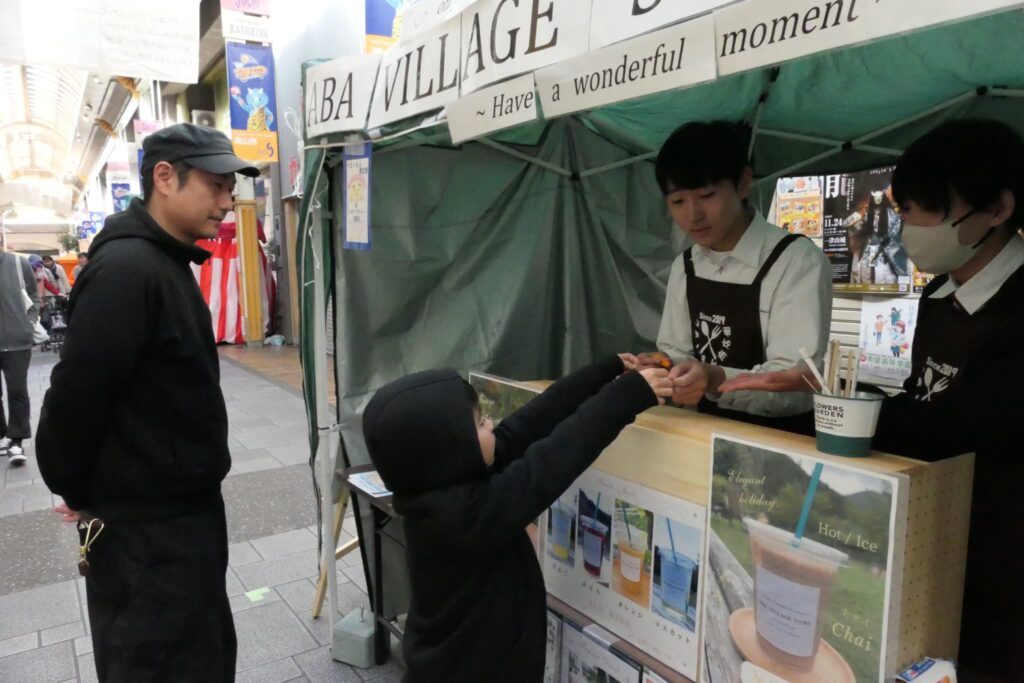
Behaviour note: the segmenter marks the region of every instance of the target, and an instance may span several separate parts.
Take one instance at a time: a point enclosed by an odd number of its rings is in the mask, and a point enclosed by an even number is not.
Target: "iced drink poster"
[[[905,478],[865,472],[804,455],[763,448],[755,444],[714,435],[711,492],[704,607],[705,680],[741,681],[741,671],[762,670],[791,683],[818,681],[858,683],[881,680],[885,672],[890,619],[899,624],[890,605],[890,582],[903,571],[895,566],[897,530],[897,510],[906,500]]]
[[[595,468],[584,473],[549,509],[545,526],[543,569],[548,591],[620,637],[693,680],[697,673],[701,575],[706,515],[703,507],[603,473]]]

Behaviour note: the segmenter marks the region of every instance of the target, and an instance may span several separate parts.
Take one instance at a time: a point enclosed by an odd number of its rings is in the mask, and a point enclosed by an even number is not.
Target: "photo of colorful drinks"
[[[651,608],[654,613],[692,632],[696,630],[699,585],[698,581],[703,542],[703,536],[700,530],[681,522],[667,517],[655,516],[653,540],[653,582]]]
[[[651,529],[653,525],[654,516],[652,512],[617,497],[613,512],[614,518],[612,536],[613,543],[612,554],[613,579],[612,584],[613,590],[644,608],[649,608],[651,587],[652,543]]]
[[[602,494],[600,490],[585,488],[581,486],[578,491],[578,517],[577,550],[582,554],[583,560],[582,566],[586,576],[607,588],[610,584],[611,570],[610,554],[611,540],[610,533],[612,521],[611,508],[614,500],[607,496],[602,502]]]
[[[575,568],[577,531],[576,516],[577,506],[571,491],[565,493],[549,508],[547,516],[547,541],[546,546],[548,556],[570,568]]]

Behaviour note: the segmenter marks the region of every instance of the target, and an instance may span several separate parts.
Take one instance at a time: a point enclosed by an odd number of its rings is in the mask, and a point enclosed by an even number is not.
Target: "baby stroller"
[[[40,347],[43,352],[50,351],[58,354],[61,352],[67,327],[68,296],[54,296],[48,298],[41,315],[40,322],[49,335],[48,341],[42,343]]]

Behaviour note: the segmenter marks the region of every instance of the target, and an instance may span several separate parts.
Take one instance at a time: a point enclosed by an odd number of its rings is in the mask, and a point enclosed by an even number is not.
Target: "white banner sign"
[[[538,115],[533,74],[528,74],[467,95],[447,106],[446,110],[452,141],[458,143],[509,127],[535,120]]]
[[[74,67],[91,72],[183,83],[197,83],[199,64],[199,0],[183,0],[156,4],[140,3],[135,0],[79,0],[59,4],[29,0],[5,0],[2,22],[7,25],[0,33],[0,60],[24,64]]]
[[[1022,5],[1019,0],[860,0],[790,0],[785,3],[764,2],[760,0],[748,0],[715,13],[719,72],[723,76],[782,62],[826,50],[853,45],[874,39]]]
[[[422,33],[457,16],[466,9],[477,2],[477,0],[420,0],[406,8],[402,16],[402,27],[400,42],[407,42]]]
[[[689,86],[714,80],[716,74],[714,24],[711,16],[705,16],[620,44],[607,47],[579,58],[555,65],[537,72],[536,78],[545,117],[552,117],[658,92]]]
[[[442,107],[458,98],[460,70],[459,66],[460,18],[456,17],[408,42],[395,44],[383,55],[373,99],[369,127],[374,128],[421,113]]]
[[[309,139],[332,133],[361,130],[366,126],[374,86],[381,58],[378,54],[336,59],[310,67],[306,72],[304,90],[305,116],[305,137]]]
[[[462,78],[461,93],[466,94],[495,82],[584,54],[588,50],[591,0],[480,0],[475,8],[462,14]]]
[[[676,23],[730,3],[737,0],[593,0],[590,40],[589,50],[593,51],[605,46]]]
[[[248,41],[262,43],[271,43],[270,30],[270,16],[254,15],[223,9],[221,13],[222,31],[225,40]]]

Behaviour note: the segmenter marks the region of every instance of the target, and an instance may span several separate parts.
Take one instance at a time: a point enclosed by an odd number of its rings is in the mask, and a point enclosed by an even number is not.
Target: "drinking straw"
[[[802,376],[802,378],[814,393],[819,393],[819,391],[814,385],[806,376]]]
[[[601,491],[599,491],[596,500],[595,504],[595,508],[593,516],[593,519],[596,523],[598,520],[598,516],[601,497]]]
[[[853,395],[853,389],[854,371],[857,365],[857,361],[854,350],[849,351],[846,380],[846,391],[845,396],[850,399]]]
[[[794,548],[799,546],[804,534],[812,503],[823,469],[823,463],[817,463],[814,468],[804,501],[792,544]]]
[[[854,352],[857,353],[854,365],[854,370],[852,380],[852,385],[851,396],[855,396],[859,380],[859,352]]]
[[[826,384],[824,379],[821,375],[805,348],[797,349],[805,363],[811,371],[815,379],[818,381],[822,388],[822,393],[831,396],[833,395],[831,390]]]
[[[839,394],[839,379],[841,368],[842,352],[841,343],[837,340],[833,340],[830,344],[829,352],[831,357],[830,373],[828,376],[829,384],[829,388],[832,394]]]
[[[619,499],[619,504],[622,511],[624,524],[626,528],[627,534],[627,541],[632,545],[630,527],[625,506],[625,504]]]
[[[670,541],[670,546],[673,553],[674,558],[676,554],[673,535],[671,527],[671,521],[666,517],[666,524]]]
[[[824,377],[830,377],[833,360],[832,355],[834,340],[830,340],[824,358],[824,368],[823,373]]]

